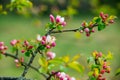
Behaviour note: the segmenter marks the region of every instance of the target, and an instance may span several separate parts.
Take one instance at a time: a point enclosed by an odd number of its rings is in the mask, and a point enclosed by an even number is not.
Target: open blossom
[[[55,40],[56,42],[56,38],[53,36],[48,35],[46,36],[42,36],[42,37],[39,35],[37,35],[37,41],[41,43],[43,45],[48,49],[52,48],[50,47],[55,47],[56,45]]]
[[[48,59],[52,59],[55,58],[56,54],[52,52],[47,52],[47,57]]]

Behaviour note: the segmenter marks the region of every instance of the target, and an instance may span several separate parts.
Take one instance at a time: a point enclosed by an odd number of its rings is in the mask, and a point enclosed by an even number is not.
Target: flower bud
[[[43,39],[41,42],[42,45],[45,45],[46,43]]]
[[[46,36],[42,36],[42,40],[46,41]]]
[[[29,43],[26,39],[24,42],[25,47],[26,46],[30,45],[29,44]]]
[[[13,46],[16,45],[17,41],[16,39],[13,40],[9,43]]]
[[[85,31],[81,30],[80,29],[80,33],[83,33]]]
[[[103,74],[105,73],[105,70],[101,70],[100,73]]]
[[[66,22],[62,22],[61,25],[64,26],[66,25]]]
[[[26,50],[21,50],[21,53],[24,53],[25,51]]]
[[[0,46],[3,46],[4,44],[4,42],[0,42]]]
[[[96,55],[98,55],[98,57],[102,57],[102,52],[100,52]]]
[[[52,42],[51,46],[54,47],[56,46],[56,43],[54,42]]]
[[[46,48],[49,49],[52,47],[50,45],[46,45]]]
[[[32,49],[33,47],[34,46],[29,46],[28,49]]]
[[[57,23],[60,23],[61,19],[61,16],[57,15],[56,20]]]
[[[109,22],[110,23],[114,23],[114,20],[111,19]]]
[[[4,46],[0,46],[0,50],[4,50]]]
[[[89,31],[89,28],[85,28],[84,31],[87,33],[89,33],[90,29]]]
[[[50,16],[50,20],[53,24],[55,20],[55,19],[53,15],[51,13]]]

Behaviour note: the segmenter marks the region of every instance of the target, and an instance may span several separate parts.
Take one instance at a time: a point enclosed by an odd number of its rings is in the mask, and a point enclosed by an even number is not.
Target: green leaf
[[[47,72],[47,68],[43,67],[40,67],[39,72],[42,73],[46,73]]]
[[[64,63],[65,62],[61,59],[57,58],[55,59],[47,61],[51,64],[60,64],[60,65]]]
[[[40,57],[38,61],[40,65],[40,66],[45,67],[49,66],[48,65],[48,64],[47,60],[43,57],[41,57],[41,59]]]
[[[97,80],[96,77],[91,76],[89,80]]]
[[[120,73],[120,67],[116,72],[115,76],[119,75]]]
[[[12,53],[13,53],[18,49],[16,47],[12,47]]]
[[[74,61],[70,63],[69,62],[68,67],[77,71],[77,72],[82,73],[84,69],[84,67],[76,61]]]
[[[72,58],[72,61],[75,61],[79,59],[80,58],[80,54],[76,55]]]
[[[95,22],[98,23],[102,22],[101,18],[100,17],[96,17]]]
[[[44,45],[40,45],[39,49],[42,50],[46,49],[45,48],[45,46]]]
[[[62,30],[62,26],[58,25],[57,28],[60,32]]]
[[[26,51],[28,52],[25,52],[25,56],[29,57],[30,55],[30,51]]]
[[[102,22],[98,24],[98,31],[99,31],[103,30],[106,26],[104,22],[103,24]]]

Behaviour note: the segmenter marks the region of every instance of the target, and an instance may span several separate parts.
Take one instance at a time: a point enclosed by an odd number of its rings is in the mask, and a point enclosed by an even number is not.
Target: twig
[[[50,34],[56,33],[69,32],[73,32],[80,31],[80,28],[76,28],[78,29],[71,29],[67,30],[55,31],[51,31]],[[91,28],[98,26],[99,25],[95,23],[95,24],[92,25]],[[81,30],[82,30],[82,29],[81,28]]]

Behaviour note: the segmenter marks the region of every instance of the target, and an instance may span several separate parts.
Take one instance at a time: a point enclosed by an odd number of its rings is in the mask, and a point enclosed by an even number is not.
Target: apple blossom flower
[[[53,52],[47,52],[47,57],[48,59],[52,59],[55,58],[56,54]]]

